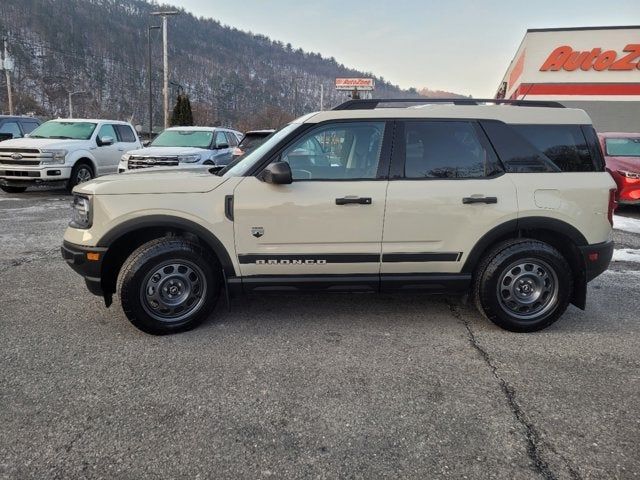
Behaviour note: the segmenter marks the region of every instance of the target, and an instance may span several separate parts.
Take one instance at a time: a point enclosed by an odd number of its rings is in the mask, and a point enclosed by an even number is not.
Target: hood
[[[640,157],[618,156],[607,156],[605,160],[607,168],[611,170],[621,170],[628,171],[636,173],[640,173]]]
[[[67,149],[72,145],[80,147],[84,144],[89,144],[91,140],[50,139],[28,138],[19,138],[17,139],[12,139],[6,140],[0,143],[0,148],[14,148],[47,149]]]
[[[195,166],[182,168],[157,168],[136,170],[114,175],[103,176],[80,185],[73,190],[79,193],[102,195],[143,194],[186,193],[201,193],[211,191],[226,181],[226,179],[209,173],[209,168],[202,166]]]
[[[192,147],[149,147],[145,148],[126,152],[131,155],[142,156],[163,156],[186,155],[201,154],[206,155],[210,154],[210,150]]]

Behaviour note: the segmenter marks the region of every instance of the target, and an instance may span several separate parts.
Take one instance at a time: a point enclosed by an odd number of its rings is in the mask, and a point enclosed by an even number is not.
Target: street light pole
[[[148,49],[148,84],[149,96],[148,100],[149,104],[149,139],[151,139],[153,132],[153,100],[152,77],[152,61],[151,38],[151,31],[155,29],[160,29],[160,26],[149,26],[147,31]]]
[[[167,30],[168,22],[167,17],[171,15],[178,15],[180,11],[160,11],[158,12],[152,12],[151,15],[162,16],[163,44],[163,73],[164,117],[164,127],[168,129],[169,123],[169,84],[168,49],[168,34]]]

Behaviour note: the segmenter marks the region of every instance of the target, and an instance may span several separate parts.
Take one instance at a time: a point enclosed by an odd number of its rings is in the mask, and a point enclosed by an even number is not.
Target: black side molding
[[[225,198],[225,216],[228,220],[233,221],[234,221],[234,209],[233,211],[234,203],[234,199],[233,195],[226,195]]]

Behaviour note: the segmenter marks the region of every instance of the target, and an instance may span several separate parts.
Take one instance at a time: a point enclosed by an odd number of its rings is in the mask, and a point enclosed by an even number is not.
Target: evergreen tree
[[[170,121],[171,126],[193,126],[193,115],[189,99],[187,95],[182,93],[178,95],[176,103],[174,107]]]

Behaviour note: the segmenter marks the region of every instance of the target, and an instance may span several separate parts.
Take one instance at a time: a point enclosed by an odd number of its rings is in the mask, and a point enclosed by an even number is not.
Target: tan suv
[[[512,331],[538,331],[560,318],[570,302],[584,310],[588,282],[607,268],[613,251],[611,237],[615,184],[605,169],[597,137],[587,113],[549,102],[461,100],[353,100],[328,111],[309,114],[283,127],[249,155],[223,169],[155,170],[103,177],[74,188],[74,217],[64,236],[62,255],[85,279],[90,292],[103,296],[108,307],[118,291],[124,311],[134,325],[149,333],[162,334],[190,329],[208,317],[219,297],[238,293],[310,291],[341,292],[419,291],[427,293],[471,293],[480,311],[493,322]]]

